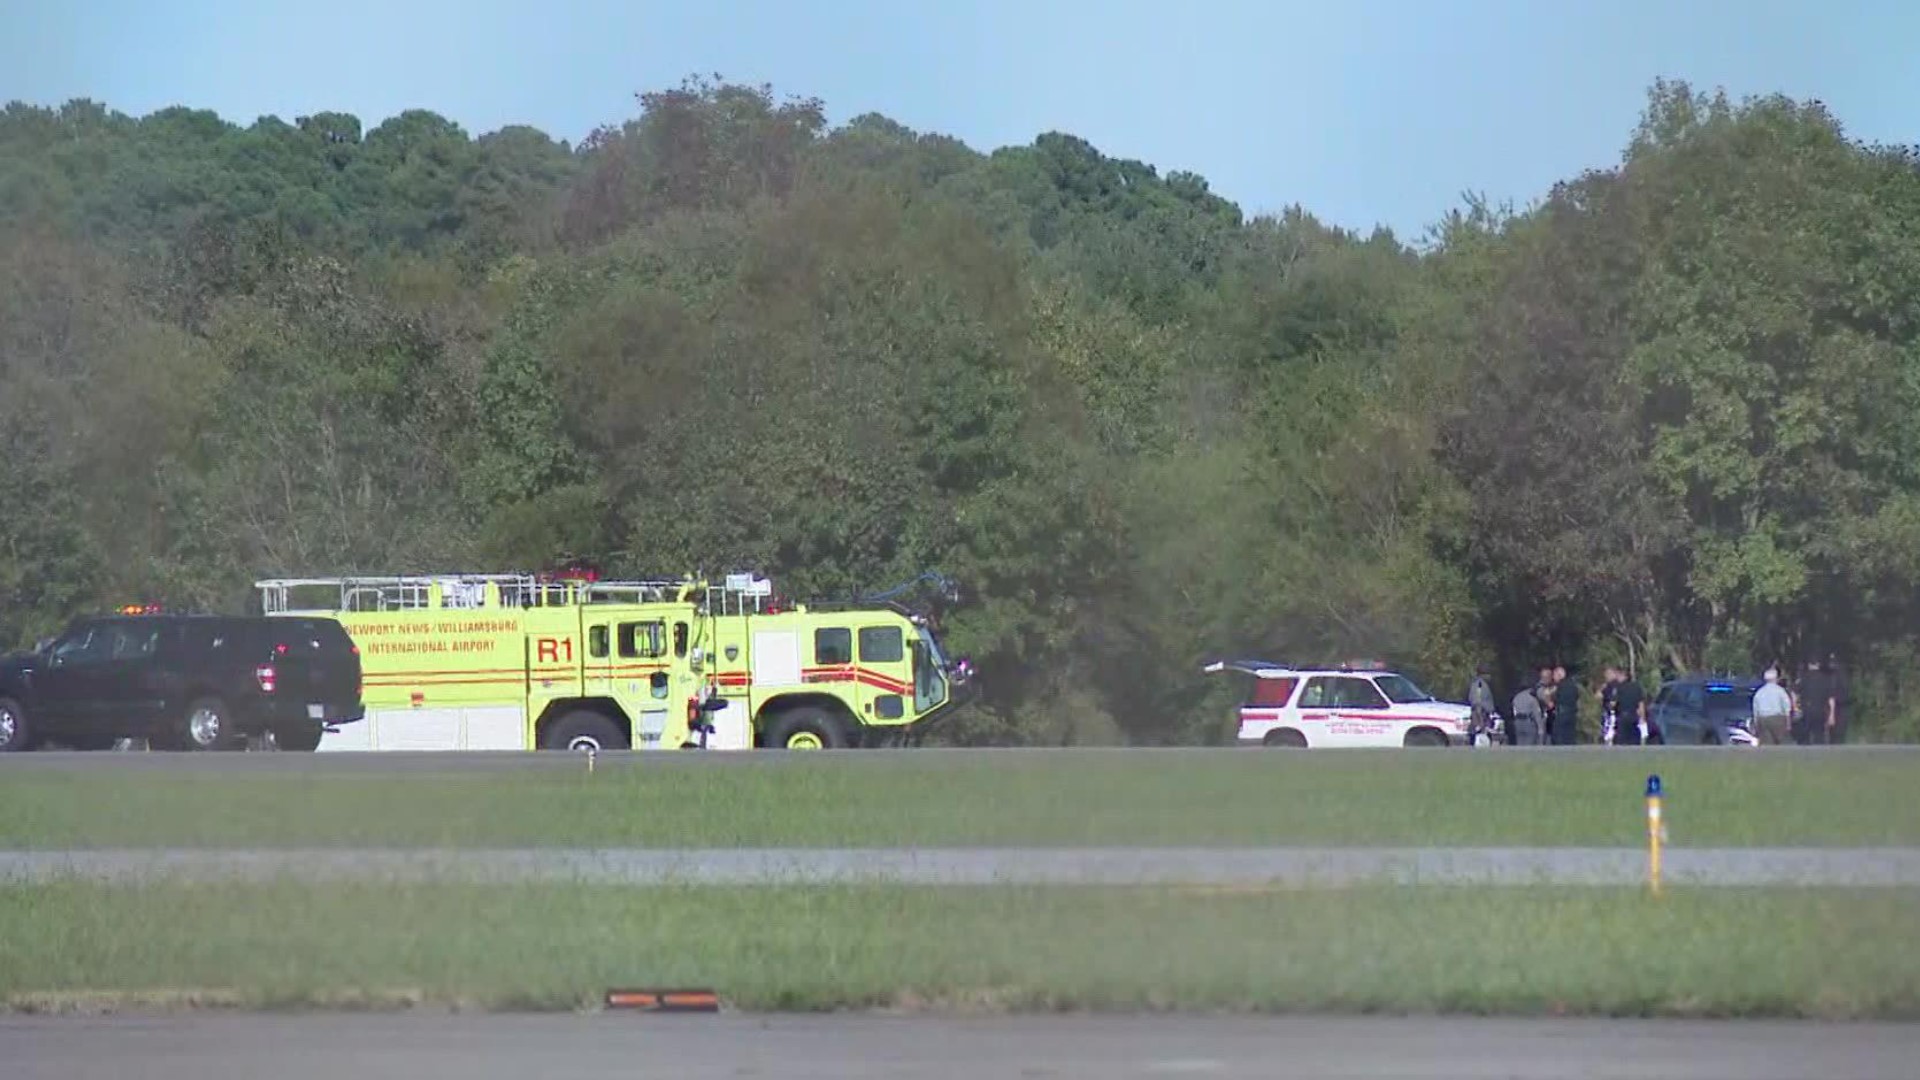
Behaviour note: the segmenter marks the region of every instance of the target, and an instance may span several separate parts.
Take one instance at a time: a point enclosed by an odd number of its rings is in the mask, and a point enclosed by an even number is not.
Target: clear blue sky
[[[1581,169],[1615,162],[1657,75],[1742,94],[1778,91],[1826,101],[1860,138],[1920,143],[1920,7],[1900,3],[1667,0],[1493,2],[1147,3],[1136,0],[980,0],[974,3],[745,0],[603,3],[580,0],[149,0],[0,0],[0,99],[50,103],[86,96],[135,115],[176,103],[213,109],[235,122],[335,109],[356,113],[368,127],[403,108],[430,107],[477,133],[523,122],[570,140],[635,112],[633,95],[702,71],[825,99],[833,123],[876,110],[918,130],[949,133],[984,151],[1055,129],[1082,135],[1108,153],[1196,171],[1251,213],[1299,203],[1331,222],[1363,230],[1381,221],[1411,240],[1469,189],[1523,205]]]

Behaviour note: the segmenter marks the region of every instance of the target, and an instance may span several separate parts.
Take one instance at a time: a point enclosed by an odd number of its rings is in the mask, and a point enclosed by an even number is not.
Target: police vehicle
[[[1662,734],[1668,745],[1715,745],[1758,746],[1758,741],[1752,729],[1752,699],[1763,681],[1752,676],[1694,674],[1667,681],[1660,686],[1648,710],[1649,720]]]
[[[1468,704],[1441,701],[1399,671],[1353,667],[1297,668],[1273,661],[1216,660],[1203,666],[1206,673],[1235,672],[1253,677],[1250,693],[1239,709],[1238,742],[1242,745],[1277,747],[1444,747],[1468,744],[1470,712]]]

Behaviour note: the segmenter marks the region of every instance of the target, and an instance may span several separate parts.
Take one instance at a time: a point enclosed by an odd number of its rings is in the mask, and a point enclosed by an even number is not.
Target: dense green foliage
[[[616,572],[761,569],[795,597],[842,595],[940,569],[971,587],[946,630],[982,670],[985,696],[961,736],[1035,743],[1217,739],[1237,687],[1197,674],[1209,653],[1386,657],[1455,694],[1471,660],[1633,659],[1643,673],[1838,652],[1851,663],[1863,721],[1911,735],[1896,704],[1920,650],[1914,585],[1920,571],[1920,172],[1909,153],[1854,144],[1820,107],[1776,98],[1737,103],[1660,83],[1619,167],[1571,179],[1526,214],[1456,209],[1423,245],[1329,229],[1303,211],[1250,220],[1195,176],[1113,159],[1062,133],[988,154],[869,115],[831,128],[818,101],[780,101],[764,88],[693,82],[641,98],[638,117],[573,147],[520,127],[476,138],[434,113],[408,112],[367,131],[344,114],[236,126],[185,108],[134,119],[88,103],[0,112],[0,638],[17,644],[83,608],[136,597],[232,608],[254,574],[538,567],[585,556]]]

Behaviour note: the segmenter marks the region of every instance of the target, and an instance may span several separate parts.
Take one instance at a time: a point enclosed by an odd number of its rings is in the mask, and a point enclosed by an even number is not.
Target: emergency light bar
[[[1254,659],[1234,659],[1230,660],[1216,660],[1203,665],[1202,672],[1211,674],[1226,671],[1233,671],[1258,677],[1278,677],[1290,673],[1294,670],[1291,665],[1285,663]]]

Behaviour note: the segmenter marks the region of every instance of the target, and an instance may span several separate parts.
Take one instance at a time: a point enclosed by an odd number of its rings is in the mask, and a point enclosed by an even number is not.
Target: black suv
[[[1687,675],[1662,684],[1649,708],[1649,717],[1663,733],[1669,745],[1726,744],[1729,723],[1744,724],[1751,719],[1752,699],[1762,680],[1748,676],[1729,676]]]
[[[139,614],[80,619],[37,651],[0,660],[0,752],[29,750],[48,740],[79,749],[108,749],[121,739],[145,739],[151,748],[191,750],[236,749],[269,733],[280,750],[315,751],[327,727],[364,718],[359,651],[338,622],[329,618]]]

